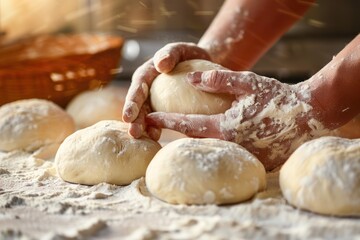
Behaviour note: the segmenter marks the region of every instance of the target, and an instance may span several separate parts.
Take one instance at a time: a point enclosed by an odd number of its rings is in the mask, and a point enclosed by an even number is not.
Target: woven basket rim
[[[0,105],[13,101],[21,99],[36,98],[47,99],[53,101],[63,107],[75,96],[83,91],[106,85],[111,81],[113,77],[111,69],[118,68],[121,58],[121,50],[123,46],[123,39],[119,36],[100,34],[85,34],[90,38],[94,37],[95,44],[100,39],[110,42],[102,44],[103,48],[93,48],[97,51],[79,53],[79,51],[72,53],[54,57],[39,57],[32,59],[21,59],[18,61],[6,61],[6,55],[0,55]],[[75,35],[66,35],[66,37],[71,37]],[[14,55],[12,60],[17,59]],[[53,38],[59,35],[52,35]],[[89,46],[92,42],[87,42]]]
[[[70,50],[63,54],[56,56],[43,56],[39,55],[38,57],[30,58],[24,58],[15,60],[5,61],[0,61],[0,72],[7,71],[11,70],[19,64],[26,68],[28,66],[36,65],[43,62],[55,63],[61,59],[66,59],[70,60],[74,57],[81,58],[89,58],[95,55],[103,52],[121,48],[125,40],[121,37],[107,34],[91,33],[78,33],[76,34],[51,34],[32,37],[16,42],[12,44],[8,44],[4,47],[0,46],[0,59],[3,58],[4,59],[9,57],[8,52],[2,50],[5,48],[11,49],[17,47],[17,45],[31,44],[32,41],[35,41],[39,38],[47,38],[47,45],[52,40],[56,41],[60,38],[66,38],[70,40],[75,40],[80,37],[81,38],[86,38],[90,41],[94,41],[100,37],[105,41],[105,39],[107,43],[106,47],[100,47],[96,50],[91,52],[75,52]],[[17,51],[10,52],[13,54]],[[12,56],[10,57],[17,58]]]

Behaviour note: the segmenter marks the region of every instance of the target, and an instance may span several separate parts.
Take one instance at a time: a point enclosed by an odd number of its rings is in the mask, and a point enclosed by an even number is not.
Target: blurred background
[[[224,0],[186,0],[182,1],[166,0],[33,0],[0,0],[0,42],[5,43],[31,35],[46,33],[102,32],[122,36],[125,41],[122,53],[121,65],[115,78],[116,81],[130,81],[132,74],[136,68],[149,58],[160,48],[169,42],[184,41],[197,42],[216,14]],[[356,0],[333,1],[319,0],[315,6],[260,60],[252,70],[259,74],[275,77],[284,82],[294,83],[306,79],[331,60],[332,56],[344,47],[354,36],[360,32],[360,19],[359,15],[360,1]]]

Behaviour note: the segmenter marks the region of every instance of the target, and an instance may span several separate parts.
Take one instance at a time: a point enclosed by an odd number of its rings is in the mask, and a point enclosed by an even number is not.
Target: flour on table
[[[103,183],[92,186],[81,185],[65,182],[55,175],[48,174],[46,178],[42,177],[45,172],[51,173],[54,166],[52,159],[47,161],[32,157],[30,153],[16,151],[7,153],[0,152],[0,200],[0,238],[20,239],[54,239],[59,238],[122,239],[131,240],[135,238],[139,239],[156,238],[161,240],[172,239],[277,239],[285,238],[298,239],[355,239],[360,237],[360,221],[355,218],[345,218],[327,217],[296,209],[287,204],[280,192],[278,180],[279,176],[278,172],[267,173],[267,190],[255,195],[253,199],[239,204],[220,206],[215,205],[193,206],[167,204],[155,198],[148,192],[143,178],[133,181],[129,186],[119,186]]]

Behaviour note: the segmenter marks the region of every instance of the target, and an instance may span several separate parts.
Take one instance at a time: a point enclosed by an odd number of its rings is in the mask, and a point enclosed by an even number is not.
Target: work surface
[[[67,183],[58,178],[51,159],[45,160],[47,152],[32,154],[21,152],[0,153],[0,239],[180,239],[335,239],[360,239],[360,218],[340,218],[323,216],[296,209],[286,203],[279,188],[278,177],[278,172],[267,173],[268,187],[266,191],[259,193],[251,200],[240,204],[225,206],[217,206],[213,205],[199,206],[172,205],[162,202],[151,196],[147,190],[143,179],[136,180],[127,186],[117,186],[103,183],[93,186],[89,186]]]

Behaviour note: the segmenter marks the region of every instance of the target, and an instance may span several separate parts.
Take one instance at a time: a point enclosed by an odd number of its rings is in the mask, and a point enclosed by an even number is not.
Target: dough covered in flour
[[[160,199],[169,203],[178,204],[227,204],[240,202],[249,199],[256,193],[266,187],[266,174],[263,166],[258,159],[238,144],[216,139],[203,139],[183,138],[174,141],[163,147],[155,156],[149,165],[145,177],[148,190],[155,196]]]
[[[0,151],[9,151],[18,150],[33,151],[45,146],[55,144],[59,144],[69,135],[75,131],[75,125],[71,116],[58,106],[50,101],[38,99],[29,99],[25,100],[21,100],[2,105],[0,109]]]
[[[360,140],[352,140],[336,137],[323,137],[305,143],[296,150],[282,167],[280,171],[280,186],[284,196],[289,203],[299,208],[322,214],[342,216],[360,216]]]
[[[181,62],[169,73],[163,73],[156,77],[150,89],[150,98],[151,106],[154,111],[165,112],[172,112],[188,114],[206,114],[208,115],[222,113],[229,109],[235,97],[227,94],[218,94],[210,93],[198,90],[187,82],[186,77],[188,72],[214,70],[225,70],[226,68],[205,60],[189,60],[187,61]]]
[[[103,120],[89,127],[77,131],[65,139],[58,150],[55,159],[55,163],[59,176],[64,180],[70,182],[89,185],[94,185],[104,182],[119,185],[125,185],[131,183],[132,181],[145,175],[146,168],[155,154],[161,147],[157,142],[145,137],[135,139],[127,134],[128,125],[119,121],[111,120]]]
[[[66,109],[66,110],[73,118],[78,129],[84,128],[92,125],[102,120],[122,120],[122,111],[125,99],[126,94],[126,90],[119,87],[112,86],[110,87],[106,87],[102,89],[86,91],[80,94],[73,99],[69,104]]]

